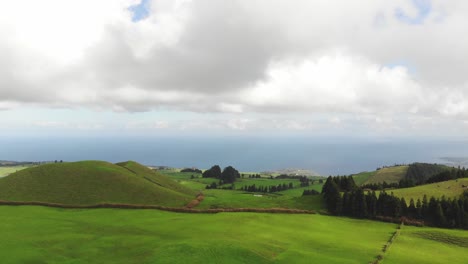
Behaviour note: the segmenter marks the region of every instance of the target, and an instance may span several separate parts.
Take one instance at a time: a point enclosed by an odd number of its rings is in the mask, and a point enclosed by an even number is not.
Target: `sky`
[[[265,134],[345,137],[468,138],[468,1],[450,0],[360,0],[356,1],[320,0],[230,0],[226,1],[208,0],[21,0],[23,1],[0,1],[0,135],[18,136],[57,135],[214,135],[261,135]]]

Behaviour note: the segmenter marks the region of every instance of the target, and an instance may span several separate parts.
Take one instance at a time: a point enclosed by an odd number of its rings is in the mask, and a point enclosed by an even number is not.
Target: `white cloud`
[[[468,22],[468,3],[461,1],[431,0],[431,9],[420,22],[412,24],[396,17],[397,9],[410,18],[417,18],[421,12],[409,1],[364,0],[358,1],[269,1],[265,0],[239,1],[223,1],[207,0],[187,1],[153,0],[148,18],[132,23],[128,7],[140,2],[136,0],[66,1],[54,0],[26,1],[3,1],[0,6],[0,110],[15,109],[27,104],[48,107],[80,107],[135,112],[165,109],[180,111],[230,113],[216,126],[247,130],[253,125],[251,114],[260,113],[271,114],[284,127],[291,129],[311,128],[310,123],[295,114],[330,116],[331,124],[346,123],[345,115],[371,116],[372,122],[397,127],[408,127],[404,119],[468,118],[468,81],[466,74],[468,67],[468,39],[465,35]],[[192,126],[204,126],[199,121],[194,120]],[[273,122],[259,123],[271,128]],[[231,114],[240,115],[232,119]]]

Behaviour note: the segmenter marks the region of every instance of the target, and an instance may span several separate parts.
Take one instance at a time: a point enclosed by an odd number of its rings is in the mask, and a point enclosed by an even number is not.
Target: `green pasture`
[[[78,205],[88,205],[104,203],[147,204],[171,206],[183,206],[192,200],[196,192],[178,183],[163,175],[159,174],[136,162],[127,162],[116,164],[100,161],[80,161],[82,162],[58,163],[47,164],[26,169],[13,173],[6,177],[0,178],[0,199],[11,201],[31,201]]]
[[[316,215],[304,215],[253,213],[186,214],[149,210],[97,209],[80,210],[62,209],[28,206],[0,206],[1,225],[0,258],[2,263],[186,263],[352,263],[359,264],[372,262],[397,225],[372,221]]]
[[[356,185],[360,186],[361,185],[365,183],[370,177],[374,176],[377,172],[378,171],[373,171],[369,172],[363,172],[356,174],[352,175],[354,182],[355,180]]]
[[[404,197],[408,204],[411,198],[413,198],[415,202],[418,198],[422,199],[425,193],[427,195],[428,199],[432,196],[441,198],[440,197],[444,196],[450,198],[457,197],[463,193],[463,191],[468,190],[468,188],[462,185],[468,186],[468,178],[464,178],[460,179],[442,182],[423,185],[418,186],[409,188],[396,189],[387,191],[388,193],[393,192],[395,196],[400,197]]]
[[[205,196],[204,200],[197,206],[198,209],[221,208],[286,208],[295,209],[316,210],[323,209],[323,201],[321,195],[311,196],[302,196],[302,191],[299,196],[295,196],[279,193],[270,193],[266,194],[262,193],[251,193],[240,191],[226,190],[214,189],[204,190],[203,192]]]
[[[409,166],[397,166],[393,167],[383,168],[375,172],[376,173],[372,175],[363,183],[367,184],[380,183],[384,182],[391,183],[396,183],[398,182],[405,177],[407,171]]]
[[[468,231],[443,229],[437,228],[426,228],[406,226],[401,229],[400,235],[392,245],[383,262],[385,264],[399,264],[403,263],[420,264],[444,264],[448,263],[455,264],[459,264],[468,263]]]

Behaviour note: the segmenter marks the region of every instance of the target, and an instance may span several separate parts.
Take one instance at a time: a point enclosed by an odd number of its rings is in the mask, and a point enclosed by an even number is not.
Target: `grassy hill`
[[[127,169],[132,172],[137,176],[141,178],[145,179],[153,183],[166,188],[183,193],[193,193],[192,190],[184,186],[169,178],[169,177],[151,169],[136,162],[131,161],[123,162],[115,164],[121,166]]]
[[[400,197],[404,197],[408,204],[411,198],[412,198],[416,201],[419,197],[421,200],[425,193],[429,198],[432,196],[441,198],[444,194],[448,198],[457,197],[462,194],[464,190],[468,190],[467,188],[462,185],[468,186],[468,178],[463,178],[461,179],[422,185],[414,187],[391,190],[387,192],[393,192],[395,196]]]
[[[394,166],[396,167],[391,167],[383,168],[377,171],[377,173],[370,178],[368,179],[367,183],[376,183],[385,181],[388,183],[396,183],[398,182],[406,176],[406,173],[408,169],[408,166]]]
[[[365,172],[361,172],[356,174],[353,174],[352,176],[356,184],[356,185],[360,186],[366,183],[366,181],[377,173],[379,171],[369,171],[371,172],[366,171]]]
[[[395,166],[393,167],[386,167],[376,171],[372,172],[367,172],[358,174],[353,176],[356,179],[363,184],[370,184],[386,182],[389,183],[396,183],[405,177],[409,166]]]
[[[170,206],[182,206],[190,201],[195,193],[189,189],[160,174],[155,173],[146,167],[135,162],[128,162],[116,164],[100,161],[82,161],[80,162],[47,164],[22,170],[0,179],[0,200],[19,201],[36,201],[65,204],[88,205],[103,203],[151,204]]]

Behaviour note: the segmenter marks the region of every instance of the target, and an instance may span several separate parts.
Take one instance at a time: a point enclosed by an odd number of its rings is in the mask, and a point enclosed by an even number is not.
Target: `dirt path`
[[[196,199],[193,200],[185,206],[185,208],[191,209],[195,207],[202,201],[203,201],[204,197],[203,193],[199,193],[196,198]]]
[[[385,255],[389,249],[392,244],[396,239],[399,235],[404,223],[402,222],[403,223],[399,224],[396,230],[387,242],[382,248],[382,253],[378,255],[374,261],[370,262],[370,264],[378,264],[382,262],[383,260]]]

